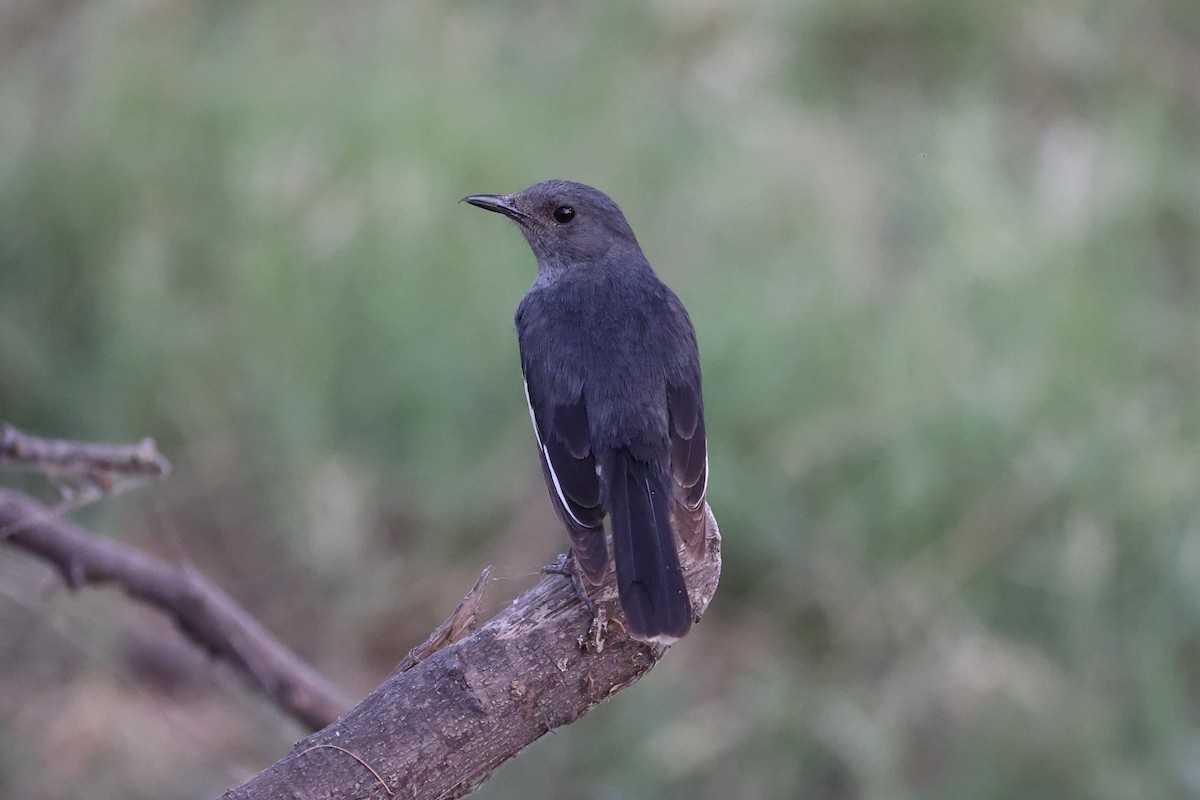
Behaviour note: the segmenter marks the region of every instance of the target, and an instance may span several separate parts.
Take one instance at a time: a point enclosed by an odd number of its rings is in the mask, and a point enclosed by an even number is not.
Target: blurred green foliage
[[[317,2],[48,4],[25,0],[0,6],[0,417],[41,434],[125,441],[152,434],[177,465],[170,482],[109,505],[96,527],[170,552],[174,542],[334,677],[365,691],[446,612],[489,560],[507,566],[512,593],[565,544],[544,498],[520,388],[511,314],[534,272],[526,246],[504,222],[455,204],[465,193],[515,190],[550,176],[585,180],[611,193],[626,211],[651,260],[692,311],[704,357],[714,505],[725,535],[725,577],[709,617],[645,682],[533,747],[478,793],[481,798],[1200,798],[1200,18],[1190,0],[1034,2],[657,0],[649,3]],[[296,734],[259,719],[247,734],[230,715],[171,720],[165,700],[120,680],[122,656],[90,637],[84,654],[6,633],[0,668],[0,794],[25,797],[203,797],[282,753]],[[1,569],[6,630],[41,627]],[[82,738],[94,749],[81,765],[61,759]],[[81,704],[105,721],[93,731],[80,721]]]

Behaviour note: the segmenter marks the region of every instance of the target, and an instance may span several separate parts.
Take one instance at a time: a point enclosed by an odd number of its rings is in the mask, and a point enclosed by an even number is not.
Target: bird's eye
[[[563,206],[556,209],[553,213],[554,220],[560,224],[566,224],[572,221],[575,215],[574,209],[569,206]]]

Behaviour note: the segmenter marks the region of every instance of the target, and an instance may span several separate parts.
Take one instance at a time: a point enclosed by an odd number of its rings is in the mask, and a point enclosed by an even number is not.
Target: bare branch
[[[0,464],[7,462],[19,465],[31,466],[49,474],[72,474],[81,476],[106,475],[166,476],[170,470],[169,462],[157,451],[153,438],[146,438],[135,445],[118,445],[43,438],[24,433],[8,423],[0,423]]]
[[[333,724],[296,745],[292,753],[245,784],[229,790],[221,800],[265,800],[283,797],[364,799],[401,796],[418,800],[441,800],[463,796],[482,784],[496,768],[548,731],[576,720],[597,704],[640,679],[666,653],[666,648],[633,640],[619,630],[613,585],[599,587],[593,602],[614,621],[603,647],[596,647],[591,611],[578,597],[569,577],[552,573],[472,635],[436,651],[407,670],[401,668],[356,707]],[[697,615],[703,614],[716,589],[721,563],[720,536],[709,511],[711,533],[705,555],[697,561],[683,553],[684,569]]]
[[[349,700],[278,640],[226,594],[195,570],[169,563],[121,543],[98,537],[59,517],[54,511],[15,490],[0,489],[0,539],[46,561],[55,567],[72,590],[87,585],[115,584],[132,597],[154,606],[173,618],[184,633],[215,656],[226,660],[271,697],[287,713],[312,730],[329,724],[351,705]]]
[[[408,670],[428,657],[441,648],[458,641],[475,628],[478,613],[492,569],[490,565],[485,568],[472,588],[447,619],[432,632],[424,643],[412,649],[398,667],[400,671]]]
[[[230,789],[221,800],[272,800],[279,797],[376,798],[399,796],[428,800],[462,797],[484,782],[496,768],[550,730],[572,722],[600,702],[637,681],[665,655],[667,648],[634,640],[624,632],[612,582],[594,588],[587,604],[580,599],[570,577],[552,573],[472,634],[490,567],[455,610],[369,697],[339,719],[348,702],[217,587],[189,568],[172,565],[125,545],[91,535],[20,492],[0,488],[0,540],[25,550],[53,565],[71,588],[109,583],[170,615],[187,635],[214,655],[228,660],[290,715],[312,728],[328,726],[296,745],[291,754],[241,786]],[[6,425],[0,433],[0,460],[33,465],[52,475],[65,472],[94,482],[99,475],[162,474],[166,468],[149,440],[131,448],[45,440],[27,436]],[[711,535],[704,556],[680,555],[697,617],[703,614],[716,589],[721,567],[721,541],[716,522],[706,509]]]

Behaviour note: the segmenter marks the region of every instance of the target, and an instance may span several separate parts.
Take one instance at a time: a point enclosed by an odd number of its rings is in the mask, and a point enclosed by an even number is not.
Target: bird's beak
[[[461,201],[484,209],[502,214],[517,221],[527,219],[527,215],[517,209],[513,204],[510,196],[483,194],[466,197]]]

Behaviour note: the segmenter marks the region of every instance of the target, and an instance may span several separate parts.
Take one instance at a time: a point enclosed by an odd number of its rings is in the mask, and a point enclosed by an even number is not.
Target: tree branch
[[[152,438],[146,438],[135,445],[120,445],[44,438],[25,433],[8,423],[0,422],[0,464],[7,463],[35,468],[51,476],[66,474],[93,482],[106,491],[110,490],[119,476],[136,477],[161,477],[169,474],[170,464],[158,451]]]
[[[312,730],[329,724],[350,706],[351,701],[278,640],[226,594],[199,573],[185,566],[176,566],[124,544],[93,535],[57,515],[54,511],[17,491],[0,488],[0,539],[46,561],[55,567],[72,590],[88,585],[115,584],[134,598],[156,607],[174,619],[183,632],[210,653],[229,662],[272,698],[280,708]]]
[[[665,655],[667,648],[634,640],[622,628],[613,581],[591,589],[590,606],[580,599],[570,577],[552,573],[471,635],[488,575],[487,569],[448,620],[406,658],[389,679],[339,720],[339,715],[350,703],[211,582],[187,567],[175,566],[123,544],[93,536],[22,493],[0,488],[0,539],[52,564],[71,588],[110,583],[171,616],[185,633],[204,648],[234,665],[293,717],[313,729],[328,726],[296,745],[292,753],[243,785],[229,790],[221,800],[273,800],[280,797],[329,798],[376,798],[401,796],[425,800],[462,797],[484,782],[496,768],[550,730],[574,721],[600,702],[637,681]],[[38,439],[6,426],[0,429],[0,461],[26,463],[53,474],[81,474],[104,492],[111,476],[165,474],[166,466],[149,439],[132,447]],[[706,507],[711,535],[702,558],[680,554],[695,614],[701,617],[715,592],[721,569],[721,541],[716,522]]]
[[[618,616],[605,635],[592,629],[592,613],[576,594],[570,578],[553,573],[470,636],[437,651],[408,669],[400,668],[360,704],[334,724],[298,743],[292,753],[243,785],[229,790],[221,800],[265,800],[283,797],[364,799],[398,796],[427,800],[462,797],[484,782],[495,769],[545,733],[574,721],[600,702],[636,682],[664,656],[666,648],[630,639],[620,628]],[[721,565],[721,543],[718,528],[709,510],[710,537],[704,558],[694,561],[684,554],[684,569],[697,616],[703,614],[716,589]],[[603,618],[615,609],[615,586],[606,582],[592,598]]]

